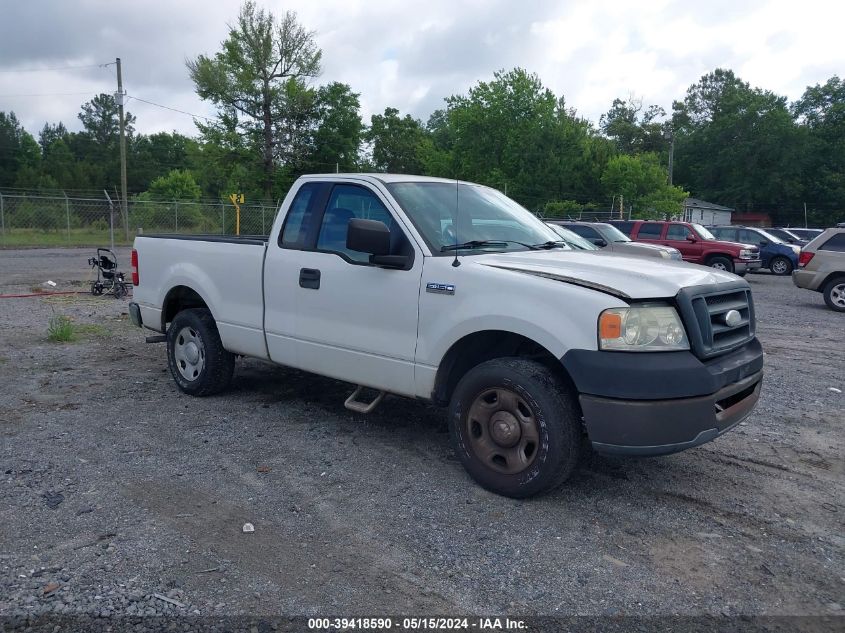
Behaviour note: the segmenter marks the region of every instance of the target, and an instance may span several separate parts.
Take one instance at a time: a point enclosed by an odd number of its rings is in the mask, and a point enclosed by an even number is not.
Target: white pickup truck
[[[357,388],[345,404],[354,411],[369,412],[386,392],[446,405],[454,448],[467,471],[481,485],[505,496],[526,497],[557,487],[574,470],[585,437],[597,452],[634,455],[668,454],[708,442],[736,425],[752,411],[760,395],[763,357],[755,332],[754,308],[748,283],[734,275],[697,265],[569,249],[548,226],[498,191],[470,183],[406,175],[333,174],[302,176],[290,189],[268,237],[164,235],[136,237],[132,258],[134,297],[129,309],[133,323],[166,334],[168,365],[180,390],[201,397],[223,391],[232,379],[236,356],[249,356],[327,376],[379,392],[371,402],[362,402]]]

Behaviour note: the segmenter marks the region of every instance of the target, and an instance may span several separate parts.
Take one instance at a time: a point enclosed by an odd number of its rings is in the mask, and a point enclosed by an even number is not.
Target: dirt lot
[[[164,345],[145,345],[144,334],[127,322],[125,301],[81,295],[0,300],[0,614],[81,613],[97,616],[175,614],[218,616],[234,614],[364,615],[384,614],[645,615],[843,615],[845,604],[845,434],[845,318],[825,308],[820,295],[794,288],[789,279],[751,275],[766,360],[766,378],[760,407],[740,428],[710,444],[670,457],[639,460],[590,458],[566,486],[552,495],[522,502],[498,497],[475,486],[452,455],[441,409],[394,397],[366,418],[343,409],[351,386],[250,360],[238,362],[233,390],[224,396],[196,400],[180,394],[167,372]],[[0,251],[0,293],[24,292],[50,278],[63,289],[86,288],[88,250]],[[70,315],[83,329],[75,343],[50,343],[45,336],[52,313]],[[242,533],[245,522],[254,523],[255,533]]]

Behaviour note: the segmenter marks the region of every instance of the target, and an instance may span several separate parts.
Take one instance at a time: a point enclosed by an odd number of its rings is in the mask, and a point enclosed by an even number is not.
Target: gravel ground
[[[826,615],[842,626],[845,602],[845,460],[845,357],[842,316],[826,309],[820,295],[795,288],[789,279],[751,275],[766,363],[763,397],[757,411],[735,431],[702,447],[669,457],[635,460],[590,457],[562,490],[538,499],[518,501],[495,496],[475,486],[452,455],[442,410],[394,396],[367,417],[343,409],[350,385],[251,360],[239,360],[231,393],[199,400],[179,393],[167,371],[164,345],[145,345],[143,333],[128,322],[125,301],[79,295],[0,300],[0,613],[19,623],[38,615],[124,616],[138,624],[143,616],[457,614],[630,616],[649,615]],[[60,290],[87,288],[89,250],[0,251],[0,293],[22,293],[50,278]],[[47,321],[52,313],[68,314],[83,331],[74,343],[47,342]],[[241,532],[246,521],[255,525],[254,533]]]

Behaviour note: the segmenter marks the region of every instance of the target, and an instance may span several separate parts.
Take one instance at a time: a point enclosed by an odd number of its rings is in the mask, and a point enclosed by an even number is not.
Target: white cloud
[[[744,80],[796,100],[807,85],[823,82],[845,67],[845,52],[840,32],[845,6],[820,0],[807,0],[799,6],[782,0],[712,0],[706,3],[667,0],[567,2],[476,0],[459,3],[449,0],[367,2],[363,0],[269,0],[262,3],[278,14],[288,9],[297,10],[304,25],[315,30],[324,54],[324,71],[319,81],[346,81],[360,94],[365,117],[391,106],[424,119],[451,94],[462,93],[479,80],[488,80],[496,70],[521,66],[538,73],[549,88],[566,97],[567,104],[595,121],[616,97],[634,95],[669,108],[673,99],[681,99],[687,87],[718,66],[731,68]],[[80,65],[108,62],[121,55],[127,92],[142,98],[201,115],[213,115],[213,108],[197,99],[184,66],[185,58],[216,52],[237,12],[239,2],[95,0],[67,3],[60,0],[33,0],[4,7],[4,23],[11,26],[0,40],[0,69]],[[77,128],[79,105],[98,92],[115,91],[113,67],[30,73],[0,72],[0,110],[13,110],[33,133],[47,121],[62,121],[72,129]],[[137,117],[140,132],[176,129],[193,134],[192,118],[131,100],[129,108]],[[50,93],[53,97],[9,96]]]

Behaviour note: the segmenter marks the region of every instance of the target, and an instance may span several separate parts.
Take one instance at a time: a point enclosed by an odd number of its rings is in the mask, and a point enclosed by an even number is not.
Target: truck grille
[[[680,294],[678,299],[694,352],[701,358],[708,358],[728,352],[750,341],[755,336],[755,323],[754,308],[750,290],[746,288],[697,293],[690,295]],[[733,318],[727,318],[730,313]],[[739,314],[738,319],[734,311]]]

